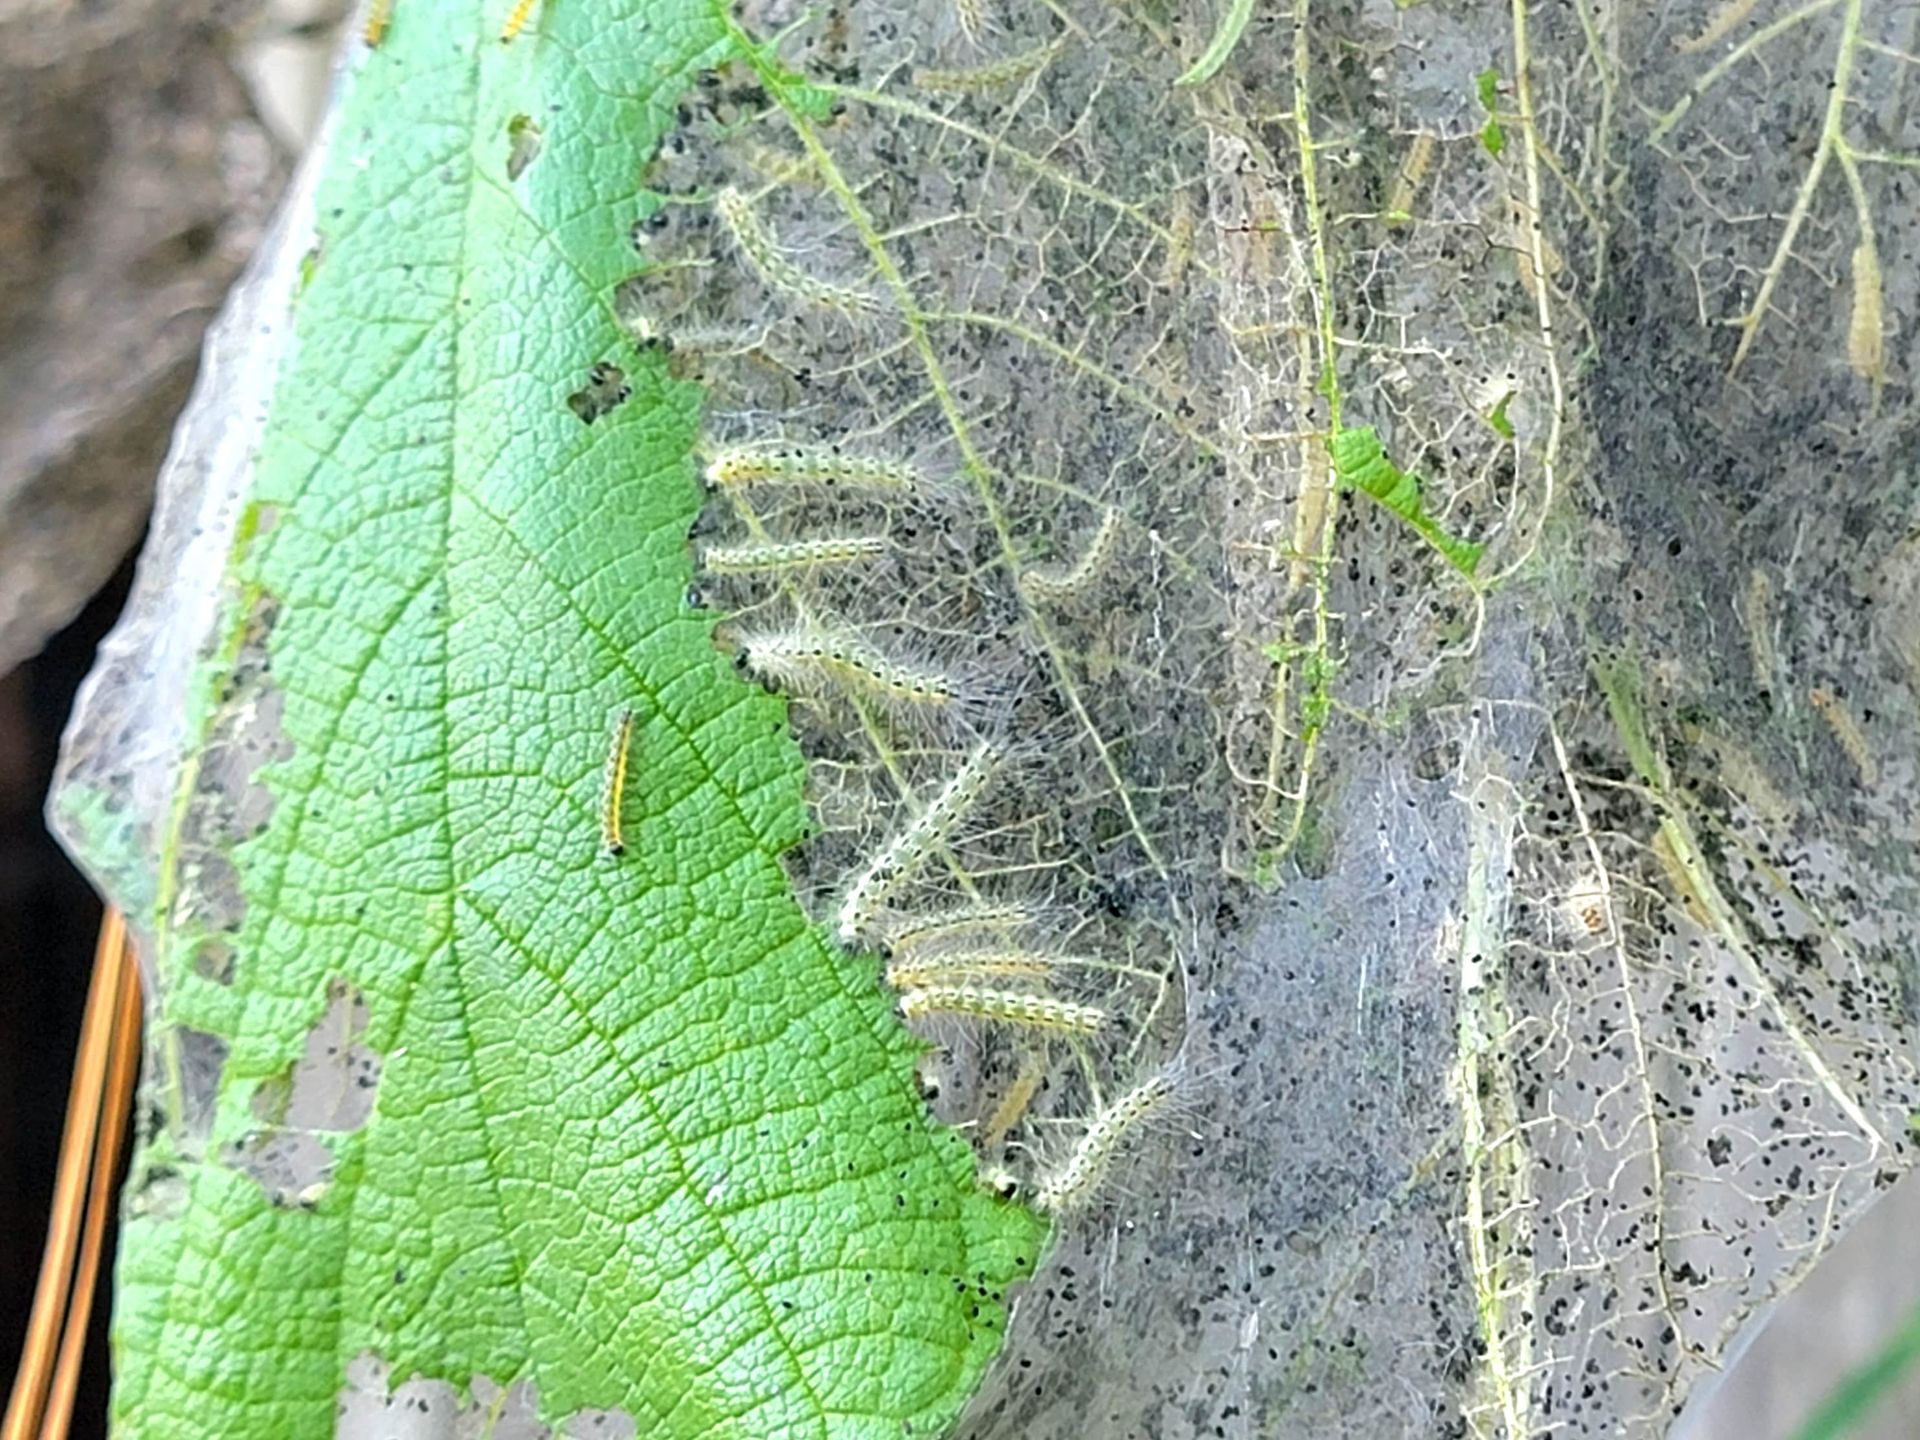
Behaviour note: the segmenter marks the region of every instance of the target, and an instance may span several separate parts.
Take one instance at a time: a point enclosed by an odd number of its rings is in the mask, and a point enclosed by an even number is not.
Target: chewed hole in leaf
[[[306,1036],[301,1057],[280,1076],[257,1085],[249,1102],[255,1128],[225,1149],[224,1160],[259,1183],[274,1205],[284,1208],[311,1208],[324,1194],[333,1176],[334,1152],[327,1138],[359,1129],[371,1116],[379,1084],[383,1057],[360,1042],[368,1022],[368,1007],[362,994],[342,981],[330,986],[328,1008]]]
[[[584,424],[591,425],[627,401],[632,393],[626,374],[621,368],[606,360],[594,364],[589,371],[585,385],[568,397],[567,405]]]

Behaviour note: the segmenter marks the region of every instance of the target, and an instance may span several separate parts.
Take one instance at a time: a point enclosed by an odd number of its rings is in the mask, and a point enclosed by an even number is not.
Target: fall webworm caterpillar
[[[999,990],[983,987],[956,984],[926,986],[901,992],[896,1006],[903,1019],[921,1019],[939,1015],[953,1015],[1055,1033],[1082,1035],[1097,1034],[1110,1020],[1107,1010],[1038,993]]]
[[[622,707],[616,714],[612,744],[605,771],[601,807],[601,829],[603,850],[610,856],[618,857],[625,852],[621,823],[623,798],[635,725],[635,712],[631,705]]]
[[[887,898],[900,883],[910,877],[976,802],[991,778],[999,758],[996,748],[983,741],[935,796],[931,803],[877,854],[849,888],[838,909],[836,931],[842,943],[852,946],[868,937]]]
[[[507,17],[499,37],[501,43],[508,43],[514,40],[523,28],[537,0],[516,0],[514,7]]]
[[[1041,1180],[1035,1195],[1035,1205],[1052,1213],[1070,1213],[1086,1205],[1109,1172],[1116,1155],[1136,1127],[1163,1108],[1175,1095],[1179,1078],[1171,1066],[1149,1077],[1110,1105],[1100,1110],[1065,1161]]]
[[[1110,506],[1104,512],[1097,528],[1078,560],[1064,568],[1051,567],[1030,569],[1022,573],[1020,582],[1023,590],[1032,599],[1050,604],[1078,598],[1097,580],[1117,547],[1120,536],[1120,511]]]
[[[978,66],[949,69],[924,68],[913,71],[912,82],[921,89],[940,92],[966,92],[988,90],[1016,82],[1041,69],[1052,60],[1062,47],[1062,41],[1056,40]]]
[[[731,186],[722,189],[715,198],[716,210],[743,258],[767,285],[803,301],[833,309],[858,312],[875,308],[875,297],[866,291],[825,281],[808,274],[784,255],[773,232],[762,222],[739,191]]]
[[[1029,906],[1017,904],[982,904],[916,917],[897,917],[885,926],[885,943],[895,956],[904,956],[924,948],[943,946],[955,940],[984,932],[1001,931],[1031,924],[1036,914]]]
[[[702,566],[711,573],[725,575],[773,573],[855,563],[884,556],[888,548],[887,537],[880,535],[859,535],[794,541],[725,546],[719,545],[708,546],[702,554]]]
[[[914,489],[920,479],[915,468],[903,462],[844,453],[836,446],[728,446],[716,454],[704,469],[708,483],[719,489],[738,489],[757,484],[907,490]]]
[[[367,46],[376,47],[381,44],[391,21],[394,0],[372,0],[367,9],[363,25],[363,39]]]
[[[938,951],[928,955],[892,960],[884,972],[886,983],[897,990],[958,982],[968,979],[1044,978],[1059,969],[1081,963],[1070,957],[1057,957],[1042,951],[1006,948],[976,950]]]
[[[954,701],[957,688],[952,677],[940,669],[894,660],[852,634],[817,628],[809,628],[741,636],[739,647],[742,663],[755,674],[784,688],[810,690],[836,682],[877,699],[915,706],[942,707]]]

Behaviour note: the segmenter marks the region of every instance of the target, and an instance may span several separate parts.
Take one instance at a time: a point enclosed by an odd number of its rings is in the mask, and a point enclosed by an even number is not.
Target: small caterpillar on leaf
[[[1078,598],[1097,580],[1117,547],[1120,534],[1120,511],[1110,506],[1103,514],[1099,525],[1079,559],[1066,568],[1038,568],[1025,571],[1021,577],[1021,586],[1030,598],[1047,603],[1056,603]]]
[[[911,79],[917,87],[930,91],[960,93],[989,90],[1017,82],[1045,67],[1061,49],[1062,42],[1057,40],[977,66],[949,69],[916,69]]]
[[[702,554],[702,566],[711,573],[725,575],[776,573],[826,566],[845,565],[878,558],[887,554],[888,542],[885,536],[875,534],[731,546],[708,546]]]
[[[537,0],[516,0],[516,4],[507,17],[499,37],[501,43],[511,43],[524,27]]]
[[[1057,1214],[1070,1213],[1085,1206],[1106,1177],[1119,1150],[1137,1126],[1164,1107],[1175,1094],[1178,1080],[1172,1069],[1158,1072],[1097,1113],[1071,1154],[1059,1167],[1042,1179],[1034,1199],[1039,1208]]]
[[[983,742],[975,748],[958,771],[945,783],[929,805],[881,849],[848,890],[838,910],[836,931],[843,944],[855,945],[869,935],[886,900],[896,886],[912,875],[976,802],[992,777],[999,756],[993,745]]]
[[[635,712],[631,706],[624,706],[617,712],[612,745],[607,763],[603,787],[601,810],[602,846],[608,855],[617,857],[625,853],[621,822],[624,791],[635,724]]]
[[[368,47],[378,47],[382,42],[389,27],[395,0],[371,0],[366,12],[363,27],[363,40]]]
[[[874,309],[876,301],[869,292],[815,278],[801,269],[783,253],[773,232],[761,221],[738,190],[730,186],[721,190],[715,199],[716,210],[742,256],[768,286],[808,303],[843,311],[859,312]]]
[[[951,677],[939,669],[895,661],[852,635],[817,628],[743,636],[739,650],[745,668],[783,688],[810,690],[836,682],[878,699],[916,706],[941,707],[954,701],[957,687]]]
[[[794,446],[777,448],[734,446],[721,450],[705,467],[707,482],[719,489],[738,489],[757,484],[899,490],[914,489],[919,478],[915,469],[903,462],[843,453],[837,446],[817,447]]]
[[[921,1019],[937,1015],[956,1015],[1024,1028],[1073,1035],[1097,1034],[1108,1022],[1108,1013],[1101,1008],[1038,994],[963,985],[931,985],[902,992],[896,1006],[904,1019]]]

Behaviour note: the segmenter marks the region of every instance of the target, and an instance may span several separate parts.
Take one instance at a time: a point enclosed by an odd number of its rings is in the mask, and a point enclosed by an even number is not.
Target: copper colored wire
[[[122,915],[111,907],[103,916],[73,1075],[42,1263],[16,1380],[0,1432],[0,1440],[62,1440],[68,1426],[106,1227],[112,1213],[114,1169],[130,1109],[139,1048],[139,989]]]

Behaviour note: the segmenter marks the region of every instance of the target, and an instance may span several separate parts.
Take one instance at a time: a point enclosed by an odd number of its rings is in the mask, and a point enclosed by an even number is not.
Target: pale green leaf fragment
[[[1218,28],[1204,51],[1191,67],[1176,79],[1176,86],[1193,87],[1204,83],[1220,71],[1237,45],[1252,15],[1253,0],[1232,0]]]
[[[1512,440],[1517,433],[1507,412],[1514,397],[1514,392],[1509,391],[1503,394],[1486,417],[1490,426],[1505,439]]]
[[[696,75],[734,53],[718,11],[694,0],[552,3],[514,44],[500,44],[497,6],[403,4],[350,83],[282,373],[230,575],[229,644],[206,667],[202,750],[243,725],[267,728],[264,821],[219,833],[221,759],[185,766],[154,905],[159,1124],[135,1166],[116,1305],[118,1435],[265,1440],[327,1438],[350,1362],[371,1355],[396,1377],[531,1383],[549,1420],[586,1408],[624,1411],[647,1438],[934,1435],[958,1413],[1000,1344],[1007,1292],[1046,1243],[1043,1222],[977,1187],[970,1148],[930,1119],[911,1079],[917,1051],[863,965],[836,951],[798,905],[780,857],[804,833],[803,766],[780,701],[741,681],[712,646],[712,618],[688,607],[699,394],[621,332],[610,301],[639,263],[629,243],[643,169]],[[285,1105],[294,1064],[343,994],[360,1006],[350,1042],[369,1101],[294,1120]],[[601,845],[610,715],[634,710],[617,858]],[[208,1132],[185,1123],[187,1038],[202,1056],[223,1053]],[[303,1148],[325,1158],[317,1180],[283,1189],[274,1168]],[[216,868],[237,919],[193,902]]]
[[[1451,535],[1425,512],[1417,478],[1400,470],[1386,455],[1373,427],[1342,428],[1331,437],[1330,446],[1336,479],[1344,485],[1361,490],[1405,521],[1463,575],[1472,578],[1485,545]]]
[[[1497,69],[1490,67],[1476,76],[1476,87],[1479,100],[1489,117],[1479,133],[1483,146],[1496,159],[1506,149],[1506,136],[1498,118],[1498,106],[1500,77]]]

